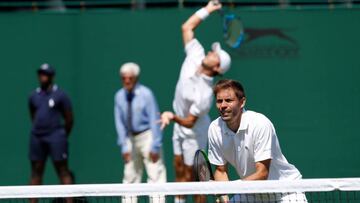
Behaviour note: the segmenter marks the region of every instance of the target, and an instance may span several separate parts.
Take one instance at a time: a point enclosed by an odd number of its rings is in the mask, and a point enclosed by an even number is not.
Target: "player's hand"
[[[215,11],[220,10],[222,7],[222,5],[219,0],[210,0],[206,6],[205,8],[206,8],[209,13],[211,13]]]
[[[217,198],[216,199],[216,203],[229,203],[229,199],[228,195],[222,195]]]
[[[131,161],[131,154],[128,152],[124,153],[123,152],[122,156],[125,163],[127,163]]]
[[[159,153],[150,152],[150,154],[149,155],[152,162],[155,163],[159,160],[160,156]]]
[[[172,112],[168,111],[166,111],[162,113],[161,116],[161,121],[160,119],[161,126],[161,130],[163,130],[166,126],[170,124],[171,120],[173,120],[175,116]]]

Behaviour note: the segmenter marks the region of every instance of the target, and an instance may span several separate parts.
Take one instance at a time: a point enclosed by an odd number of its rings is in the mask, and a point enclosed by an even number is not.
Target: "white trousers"
[[[128,139],[127,144],[131,152],[131,160],[124,165],[124,171],[123,184],[140,183],[141,181],[144,169],[145,168],[147,175],[147,183],[166,183],[166,169],[164,165],[162,151],[160,153],[160,157],[158,161],[154,163],[149,156],[153,140],[152,132],[149,130],[137,135],[132,137]],[[151,202],[156,203],[165,203],[165,197],[157,195],[149,197]],[[138,198],[134,197],[128,196],[122,198],[122,203],[136,203]]]

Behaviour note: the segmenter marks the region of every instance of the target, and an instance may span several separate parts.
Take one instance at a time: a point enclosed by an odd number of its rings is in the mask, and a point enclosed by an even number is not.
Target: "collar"
[[[237,132],[246,130],[248,128],[249,122],[248,116],[247,116],[245,108],[242,111],[241,119],[239,128]]]
[[[248,128],[249,123],[249,119],[246,113],[245,107],[242,112],[241,118],[240,125],[236,133],[234,132],[230,129],[228,127],[226,124],[227,123],[223,121],[222,126],[223,124],[223,129],[225,129],[225,134],[228,135],[233,135],[237,134],[241,131],[246,131]]]
[[[201,80],[202,79],[207,83],[211,85],[212,85],[214,78],[201,73],[200,76]]]
[[[42,91],[42,89],[40,87],[36,88],[36,92],[38,93],[45,92],[54,92],[58,90],[58,86],[55,84],[54,84],[51,89],[50,91]]]
[[[134,87],[133,94],[135,95],[139,94],[141,85],[138,83],[136,83]],[[130,93],[124,88],[126,94]]]

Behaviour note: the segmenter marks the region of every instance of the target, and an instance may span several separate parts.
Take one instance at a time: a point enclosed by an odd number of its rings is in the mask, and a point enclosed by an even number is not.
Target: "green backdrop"
[[[27,106],[27,96],[37,85],[36,70],[42,62],[52,63],[57,71],[57,83],[72,97],[75,113],[75,127],[70,139],[71,147],[70,164],[76,175],[78,183],[115,183],[121,181],[123,165],[117,144],[113,118],[113,98],[115,93],[121,86],[117,71],[121,64],[128,61],[138,62],[142,66],[141,82],[153,89],[162,111],[170,110],[176,82],[184,55],[181,39],[180,26],[195,9],[151,9],[140,11],[114,10],[73,11],[62,13],[40,12],[35,13],[29,12],[0,13],[0,56],[0,87],[2,94],[0,101],[1,125],[0,160],[1,158],[0,185],[18,185],[27,184],[29,179],[29,162],[27,158],[30,122]],[[291,9],[249,10],[233,10],[241,16],[247,29],[247,36],[253,40],[248,41],[238,50],[226,49],[231,53],[233,61],[232,69],[224,76],[239,80],[244,84],[247,94],[247,108],[264,113],[272,120],[277,130],[283,152],[289,161],[297,166],[305,178],[346,177],[359,176],[360,166],[360,138],[358,131],[360,116],[360,64],[358,47],[360,46],[360,12],[356,9],[340,9],[330,10],[324,9],[302,10]],[[202,24],[196,34],[207,50],[213,41],[222,40],[221,21],[219,16],[215,14]],[[169,181],[174,181],[172,162],[171,126],[164,133],[164,149]],[[50,163],[45,178],[46,185],[59,183]],[[213,108],[211,114],[212,118],[218,116]]]

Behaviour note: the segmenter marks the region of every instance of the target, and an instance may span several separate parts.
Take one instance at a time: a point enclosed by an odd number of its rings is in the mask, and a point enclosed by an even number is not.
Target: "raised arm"
[[[213,1],[209,1],[209,3],[204,7],[199,10],[190,17],[182,26],[182,33],[184,45],[185,45],[194,38],[194,31],[199,24],[208,17],[208,15],[217,10],[221,9],[221,4],[214,4]]]

